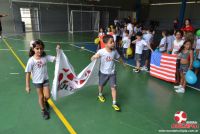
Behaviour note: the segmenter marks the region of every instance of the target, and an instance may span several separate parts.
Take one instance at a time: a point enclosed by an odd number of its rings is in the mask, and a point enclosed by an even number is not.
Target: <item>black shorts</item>
[[[109,84],[111,88],[115,88],[116,86],[116,74],[104,74],[100,72],[99,73],[99,86],[105,86],[108,81],[109,81]]]
[[[49,86],[49,80],[46,80],[42,83],[33,83],[36,89],[37,88],[41,88]]]
[[[144,60],[149,60],[150,56],[150,50],[143,50],[142,56]]]
[[[2,32],[2,26],[0,24],[0,32]]]
[[[142,54],[137,54],[136,52],[135,57],[136,62],[137,61],[141,61],[142,59],[141,60]]]

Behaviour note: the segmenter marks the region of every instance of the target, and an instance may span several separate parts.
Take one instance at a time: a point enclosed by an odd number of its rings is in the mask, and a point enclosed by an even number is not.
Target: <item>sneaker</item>
[[[50,106],[48,102],[46,100],[45,103],[45,109],[48,111],[50,111]]]
[[[174,91],[178,92],[176,93],[185,93],[185,89],[184,88],[180,88]]]
[[[182,88],[182,85],[177,85],[179,86],[175,86],[173,87],[177,89]]]
[[[148,71],[148,68],[145,66],[144,66],[140,69],[143,71]]]
[[[104,103],[105,101],[105,99],[103,95],[99,95],[98,98],[100,102]]]
[[[43,118],[46,120],[48,120],[50,118],[49,113],[48,111],[44,110],[43,109],[42,114]]]
[[[134,66],[133,71],[137,70],[136,66],[135,68]]]
[[[112,106],[114,110],[119,112],[120,111],[120,107],[116,104],[113,104]]]
[[[134,71],[137,73],[139,73],[141,71],[138,69]]]

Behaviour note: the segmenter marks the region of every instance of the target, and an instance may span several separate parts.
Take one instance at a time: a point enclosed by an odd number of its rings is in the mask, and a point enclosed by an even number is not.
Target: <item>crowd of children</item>
[[[156,45],[154,35],[159,33],[159,31],[154,31],[153,29],[144,27],[142,25],[135,23],[131,23],[130,19],[127,19],[127,21],[123,23],[115,20],[114,26],[111,25],[106,32],[101,27],[100,30],[99,37],[101,41],[104,35],[112,35],[114,39],[115,48],[116,48],[118,52],[122,55],[124,59],[127,59],[134,56],[136,67],[132,70],[137,73],[143,70],[148,71],[149,69],[151,52],[157,48],[159,52],[164,53],[173,54],[177,54],[178,59],[177,62],[177,69],[176,73],[177,79],[177,83],[179,86],[174,86],[176,93],[184,93],[186,84],[185,75],[187,71],[193,69],[196,75],[198,74],[199,70],[198,68],[194,68],[192,64],[196,60],[200,61],[200,35],[196,34],[196,30],[192,27],[190,19],[186,19],[184,27],[170,30],[165,30],[161,31],[162,38],[160,39],[160,43]],[[128,47],[132,49],[134,53],[130,55],[127,51]],[[104,48],[103,44],[100,40],[100,48]],[[141,67],[141,60],[145,61],[143,67]]]

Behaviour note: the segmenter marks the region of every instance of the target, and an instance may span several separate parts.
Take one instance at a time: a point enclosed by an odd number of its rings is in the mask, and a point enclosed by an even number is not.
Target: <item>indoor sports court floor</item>
[[[86,41],[94,35],[83,34],[71,36],[66,33],[53,33],[49,34],[31,33],[26,33],[28,34],[10,36],[0,41],[0,83],[1,87],[0,94],[0,100],[1,104],[0,113],[0,133],[3,134],[39,134],[37,133],[57,134],[75,133],[82,134],[154,134],[161,130],[171,129],[171,126],[174,122],[174,114],[178,111],[186,111],[189,121],[196,121],[200,122],[200,104],[200,95],[199,91],[189,88],[188,87],[185,94],[178,94],[174,92],[173,84],[168,83],[150,76],[147,72],[133,73],[131,66],[125,67],[117,62],[117,71],[118,93],[119,101],[122,111],[118,112],[114,111],[111,106],[111,95],[109,87],[107,85],[105,91],[106,102],[102,104],[97,99],[97,86],[86,87],[86,88],[72,95],[53,102],[53,107],[51,110],[51,118],[48,122],[42,119],[35,89],[31,84],[32,89],[31,94],[27,94],[25,90],[25,78],[24,67],[28,59],[29,41],[35,38],[39,38],[45,42],[47,54],[55,55],[56,42],[61,42],[61,46],[73,66],[77,74],[86,66],[90,63],[90,58],[93,53],[89,51],[95,50],[96,46]],[[54,64],[50,63],[48,66],[49,74],[51,83],[52,83],[54,72]],[[88,50],[80,49],[84,46]],[[58,116],[64,115],[60,119]]]

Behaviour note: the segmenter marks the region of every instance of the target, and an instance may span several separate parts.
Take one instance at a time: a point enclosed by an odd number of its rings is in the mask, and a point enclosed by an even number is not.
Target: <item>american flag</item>
[[[176,81],[176,67],[177,55],[165,54],[163,54],[159,52],[153,52],[151,56],[150,69],[150,75],[160,79],[164,80],[168,82],[172,82],[175,83]]]

